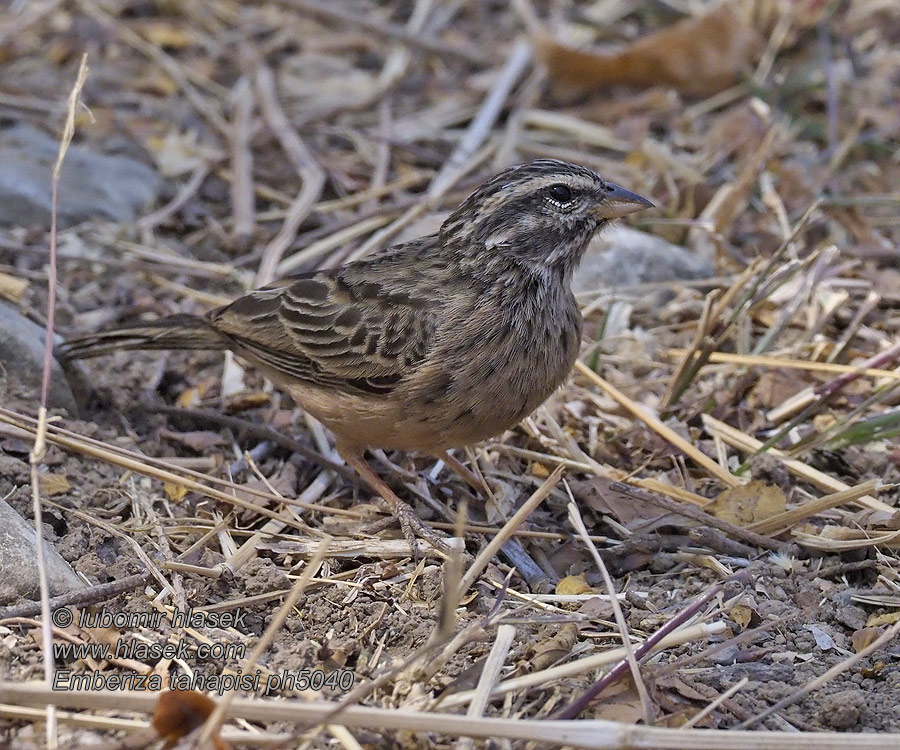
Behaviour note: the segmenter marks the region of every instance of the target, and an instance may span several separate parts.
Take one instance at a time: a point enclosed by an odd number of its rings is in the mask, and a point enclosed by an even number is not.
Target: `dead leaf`
[[[745,527],[753,523],[764,520],[785,511],[786,499],[782,490],[774,485],[769,485],[760,480],[754,480],[746,484],[727,489],[719,494],[708,509],[717,517],[736,526]]]
[[[749,606],[743,605],[735,605],[728,613],[729,618],[739,625],[742,629],[747,627],[751,622],[754,612]]]
[[[798,393],[808,385],[808,381],[799,376],[797,371],[781,369],[771,369],[763,372],[748,397],[752,407],[767,411],[783,404]]]
[[[5,273],[0,272],[0,295],[15,303],[19,303],[28,287],[28,281]]]
[[[853,649],[857,654],[867,647],[877,639],[883,632],[883,628],[868,626],[855,631],[851,636],[850,641]]]
[[[159,697],[151,722],[154,729],[165,742],[164,748],[172,747],[183,737],[202,726],[215,709],[216,705],[212,699],[202,693],[192,690],[175,690],[162,693]],[[230,747],[219,736],[216,730],[212,738],[213,746],[219,750]]]
[[[633,724],[643,719],[643,709],[639,696],[629,675],[629,679],[624,679],[603,691],[601,699],[594,704],[594,711],[591,718],[609,720],[626,724]]]
[[[591,588],[586,582],[583,575],[567,576],[560,580],[556,587],[556,595],[576,595],[593,592]]]
[[[896,611],[894,612],[879,614],[874,614],[869,617],[866,623],[866,628],[876,628],[880,626],[893,624],[900,620],[900,611]]]
[[[179,443],[199,453],[207,450],[212,447],[222,445],[228,442],[224,437],[217,433],[210,431],[195,431],[179,432],[166,429],[162,429],[159,433],[162,438]]]
[[[166,495],[168,497],[174,502],[180,502],[188,494],[188,490],[184,486],[168,483],[164,483],[163,488]]]
[[[659,517],[664,514],[659,507],[648,502],[644,502],[637,496],[626,495],[612,487],[610,480],[596,478],[591,480],[570,482],[570,487],[576,500],[584,503],[596,512],[610,515],[628,528],[635,522],[643,523]]]
[[[531,660],[532,670],[536,672],[547,668],[564,658],[571,652],[578,638],[578,626],[574,623],[566,623],[560,628],[554,627],[552,636],[535,644],[533,648],[534,655]]]
[[[752,4],[736,0],[725,0],[704,13],[638,39],[620,51],[583,50],[561,43],[545,32],[536,35],[534,42],[537,53],[556,83],[583,91],[619,84],[643,87],[665,84],[691,96],[708,96],[723,90],[736,83],[750,70],[765,48],[765,36],[753,23],[769,24],[771,20],[748,17],[747,6]]]
[[[69,490],[71,486],[66,476],[61,474],[44,473],[40,473],[38,478],[41,494],[47,496],[52,496],[62,494]]]

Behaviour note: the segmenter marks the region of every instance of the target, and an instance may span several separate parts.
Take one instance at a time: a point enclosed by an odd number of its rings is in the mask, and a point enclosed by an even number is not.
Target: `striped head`
[[[555,268],[569,272],[576,266],[593,235],[611,220],[654,205],[649,201],[605,180],[587,168],[555,159],[542,159],[504,170],[472,193],[442,225],[440,235],[446,245],[460,249],[478,247],[496,251],[530,267]]]

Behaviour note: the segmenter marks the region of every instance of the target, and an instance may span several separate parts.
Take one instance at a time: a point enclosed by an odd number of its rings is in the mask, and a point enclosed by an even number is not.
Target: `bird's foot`
[[[442,555],[450,555],[450,550],[445,541],[416,514],[412,507],[400,499],[393,491],[370,467],[363,456],[357,453],[349,451],[340,451],[348,464],[355,469],[362,479],[379,494],[388,506],[392,514],[398,521],[404,536],[414,557],[418,558],[419,552],[418,538],[424,539]]]
[[[395,503],[388,502],[391,512],[397,520],[414,556],[418,558],[418,546],[417,539],[423,539],[439,552],[445,555],[449,555],[451,551],[442,537],[416,514],[413,508],[405,502],[397,498]]]

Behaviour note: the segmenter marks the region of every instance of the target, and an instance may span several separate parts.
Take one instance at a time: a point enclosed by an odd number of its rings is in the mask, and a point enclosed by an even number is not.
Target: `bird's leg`
[[[446,554],[449,550],[445,542],[426,524],[417,516],[411,506],[400,499],[393,491],[372,469],[361,452],[338,448],[340,453],[347,463],[356,471],[366,484],[383,498],[388,505],[391,512],[397,520],[413,554],[416,555],[417,546],[416,539],[417,535],[427,541],[439,551]]]
[[[476,491],[480,493],[485,490],[485,485],[477,475],[465,466],[462,462],[447,451],[444,451],[437,456],[440,460],[444,461],[445,465],[455,473],[465,482]]]

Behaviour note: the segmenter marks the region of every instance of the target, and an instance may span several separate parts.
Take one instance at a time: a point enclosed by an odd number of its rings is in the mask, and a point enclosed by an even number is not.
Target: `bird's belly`
[[[429,420],[408,410],[400,401],[390,397],[359,396],[345,392],[302,385],[285,385],[292,398],[304,409],[314,416],[335,434],[339,448],[362,450],[366,448],[379,448],[387,450],[419,451],[429,453],[439,452],[451,446],[444,442],[439,425],[435,425],[433,413]]]
[[[381,398],[363,397],[336,391],[304,386],[286,386],[293,399],[334,433],[339,447],[357,450],[376,448],[436,454],[448,449],[472,444],[496,436],[517,423],[535,407],[527,400],[511,398],[509,403],[520,403],[520,408],[467,409],[435,408],[434,403],[428,408],[419,408],[391,397]]]

